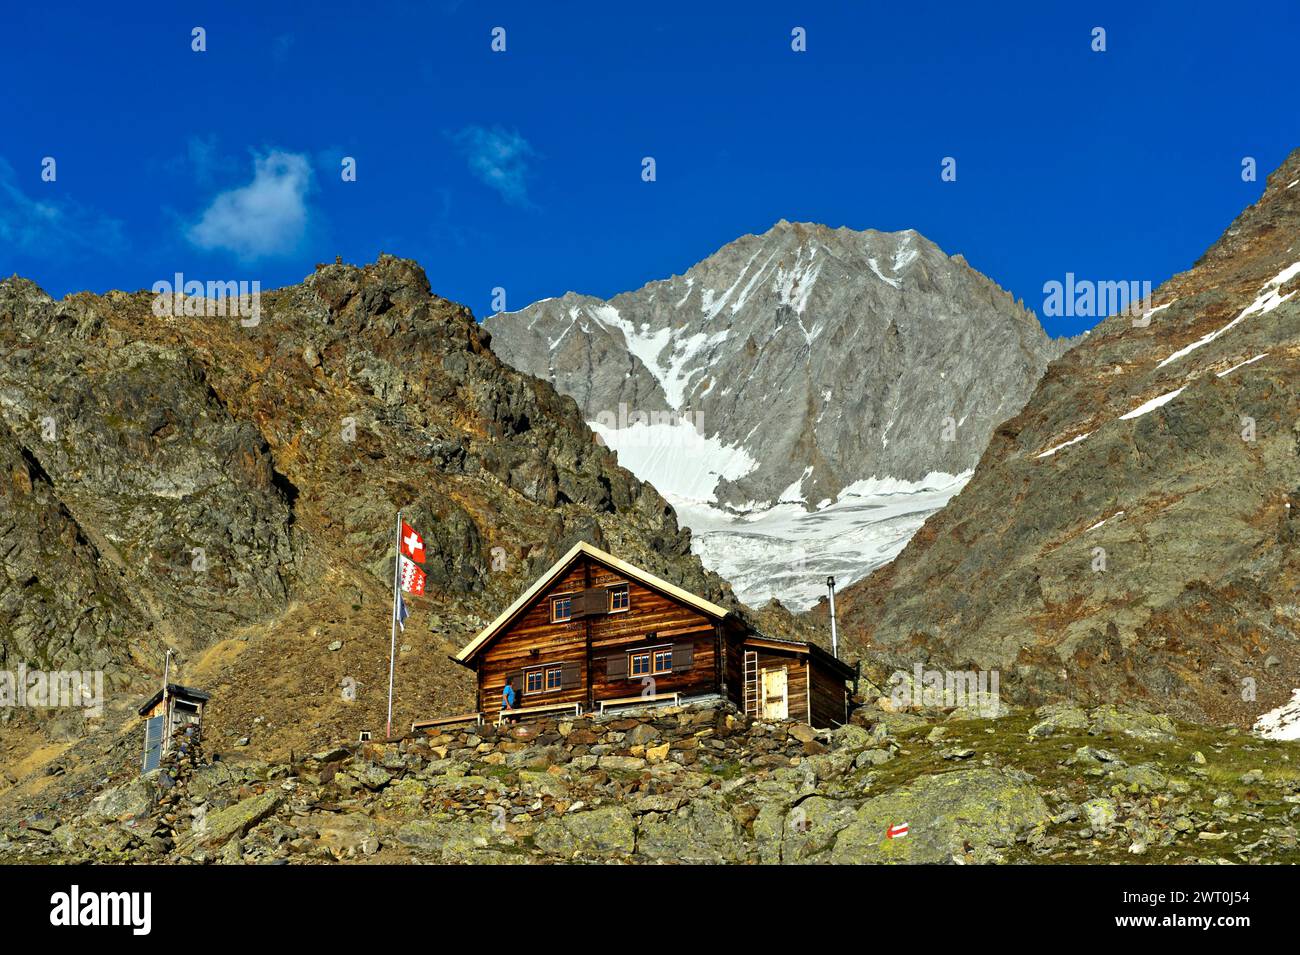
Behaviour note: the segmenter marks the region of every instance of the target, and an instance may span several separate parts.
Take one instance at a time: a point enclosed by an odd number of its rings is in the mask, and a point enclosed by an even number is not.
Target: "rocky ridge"
[[[1270,176],[1261,199],[1243,212],[1195,266],[1157,288],[1149,316],[1107,318],[1081,343],[1052,364],[1021,412],[998,427],[969,484],[944,510],[932,516],[894,561],[842,594],[845,639],[881,662],[880,673],[926,667],[1001,671],[1003,695],[1026,704],[1064,698],[1135,701],[1194,720],[1250,725],[1263,713],[1286,702],[1300,682],[1300,549],[1300,391],[1300,155],[1297,151]]]
[[[0,667],[103,670],[106,677],[105,716],[89,720],[83,711],[0,708],[0,800],[86,783],[45,773],[81,753],[92,779],[117,730],[161,678],[165,648],[176,651],[172,678],[203,686],[215,696],[208,740],[223,747],[240,742],[267,759],[325,738],[355,738],[359,730],[384,731],[394,519],[398,507],[426,539],[427,595],[413,598],[398,663],[397,725],[471,705],[471,678],[446,658],[577,539],[586,539],[714,601],[735,603],[725,582],[701,568],[670,506],[595,441],[572,400],[496,359],[487,334],[467,309],[432,294],[423,271],[413,262],[387,256],[368,266],[322,265],[300,285],[262,293],[258,321],[212,312],[213,301],[190,297],[176,313],[148,293],[75,294],[56,301],[22,277],[0,281]]]

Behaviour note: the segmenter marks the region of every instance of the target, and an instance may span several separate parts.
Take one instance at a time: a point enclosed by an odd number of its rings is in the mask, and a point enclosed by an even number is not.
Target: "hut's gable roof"
[[[455,661],[468,665],[473,658],[554,583],[581,557],[585,556],[649,588],[657,591],[720,621],[730,613],[728,609],[691,593],[585,542],[579,542],[537,579],[526,591],[454,656]]]

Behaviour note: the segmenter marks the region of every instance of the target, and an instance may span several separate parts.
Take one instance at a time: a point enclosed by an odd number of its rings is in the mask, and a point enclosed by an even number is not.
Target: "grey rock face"
[[[1049,361],[1065,348],[1047,337],[1035,317],[991,281],[915,232],[881,233],[782,221],[762,236],[742,236],[686,272],[605,301],[572,293],[487,319],[496,352],[509,363],[550,382],[576,400],[587,420],[616,424],[672,413],[687,417],[705,435],[742,450],[755,462],[752,471],[716,483],[717,502],[736,506],[772,504],[784,497],[816,506],[858,479],[876,476],[915,481],[934,471],[956,474],[974,467],[995,425],[1018,412]],[[697,465],[683,449],[681,469]]]
[[[209,386],[200,364],[185,349],[151,342],[104,341],[101,316],[94,305],[56,303],[30,282],[11,280],[0,286],[0,313],[6,316],[0,379],[0,413],[7,442],[23,459],[29,482],[47,505],[41,520],[62,525],[71,542],[97,559],[95,573],[107,589],[119,574],[133,593],[150,589],[166,604],[172,627],[201,618],[212,624],[233,624],[283,602],[292,562],[290,494],[276,475],[267,443],[252,423],[236,420]],[[67,656],[47,643],[54,635],[46,628],[32,638],[36,651],[51,660]],[[129,620],[127,610],[95,599],[101,620]],[[99,641],[88,638],[74,656],[93,659]],[[30,613],[34,602],[21,598],[18,613]],[[46,602],[57,603],[57,585]]]
[[[404,667],[413,691],[398,699],[415,719],[436,700],[467,706],[466,672],[441,651],[459,645],[578,539],[592,541],[701,595],[732,602],[725,583],[702,569],[670,506],[595,441],[573,401],[499,361],[470,311],[434,295],[417,264],[386,256],[369,266],[322,265],[298,285],[264,293],[256,326],[195,311],[158,310],[152,293],[75,294],[56,300],[20,276],[0,281],[0,669],[104,670],[106,719],[0,706],[4,735],[72,736],[109,730],[157,686],[166,646],[182,674],[213,645],[238,637],[242,648],[202,678],[234,724],[214,731],[253,752],[280,733],[299,733],[274,707],[306,693],[341,721],[339,730],[313,727],[313,741],[351,735],[341,724],[384,722],[382,699],[343,699],[338,680],[387,670],[386,653],[370,636],[388,624],[395,511],[424,534],[426,591],[412,600]],[[301,689],[267,694],[265,680],[271,668]]]
[[[842,593],[844,633],[904,670],[920,657],[930,666],[1003,671],[1001,691],[1010,700],[1037,703],[1065,698],[1146,704],[1185,718],[1246,725],[1289,700],[1300,682],[1300,613],[1295,596],[1300,582],[1300,393],[1300,297],[1300,154],[1298,150],[1270,178],[1261,200],[1243,212],[1195,265],[1157,288],[1151,315],[1109,317],[1049,369],[1020,414],[998,428],[969,484],[892,563],[887,574],[876,574]]]

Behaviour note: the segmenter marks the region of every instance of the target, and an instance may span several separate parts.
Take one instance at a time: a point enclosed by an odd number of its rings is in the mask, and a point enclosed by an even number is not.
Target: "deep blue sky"
[[[266,288],[298,281],[319,261],[367,262],[383,250],[420,260],[437,292],[487,314],[493,286],[505,287],[509,309],[570,289],[607,296],[683,270],[740,234],[764,231],[780,218],[886,230],[915,228],[1041,310],[1043,282],[1065,277],[1159,281],[1189,266],[1263,187],[1263,179],[1300,141],[1294,52],[1300,18],[1295,2],[1191,3],[877,3],[652,3],[321,2],[287,5],[222,1],[181,4],[9,4],[0,33],[0,274],[26,274],[51,292],[146,288],[177,271],[198,279],[260,279]],[[1046,320],[1053,334],[1074,333],[1090,320]],[[339,156],[356,157],[358,181],[340,181]],[[1259,160],[1259,182],[1241,181],[1243,156]],[[790,30],[807,28],[808,52],[791,52]],[[207,53],[190,51],[193,26],[207,28]],[[1107,29],[1107,53],[1089,50],[1093,26]],[[957,182],[940,181],[940,160],[958,159]],[[656,158],[658,181],[641,182],[641,158]],[[490,51],[492,27],[506,28],[507,52]],[[57,181],[40,181],[44,156],[57,159]]]

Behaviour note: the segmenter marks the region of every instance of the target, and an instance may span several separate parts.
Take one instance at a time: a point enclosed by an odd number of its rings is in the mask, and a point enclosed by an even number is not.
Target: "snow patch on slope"
[[[1067,440],[1037,455],[1040,459],[1054,455],[1055,453],[1064,448],[1084,440],[1091,435],[1092,432],[1087,432]]]
[[[1110,519],[1117,519],[1125,514],[1125,511],[1120,510],[1109,518],[1106,518],[1098,522],[1086,529],[1085,533],[1089,531],[1095,530],[1105,525]]]
[[[1162,367],[1213,341],[1249,316],[1256,313],[1265,314],[1274,309],[1294,295],[1294,291],[1285,295],[1278,294],[1280,287],[1300,273],[1300,260],[1284,269],[1261,288],[1255,301],[1230,322],[1221,328],[1206,335],[1163,359],[1156,367]]]
[[[620,428],[612,428],[597,422],[588,422],[591,428],[609,448],[617,453],[620,464],[670,498],[705,503],[716,502],[716,486],[721,479],[735,480],[751,472],[759,464],[742,448],[723,444],[717,438],[703,435],[692,424],[640,423]]]
[[[892,265],[892,271],[897,274],[918,257],[919,253],[918,251],[910,247],[911,234],[908,234],[894,254]]]
[[[844,489],[836,500],[810,511],[795,502],[738,515],[724,509],[667,494],[682,523],[693,531],[692,549],[706,566],[730,581],[739,599],[754,607],[774,597],[793,609],[806,610],[824,595],[826,575],[833,574],[842,588],[895,558],[929,515],[946,505],[969,481],[972,471],[956,475],[933,472],[917,483],[881,477],[861,480]]]
[[[1185,385],[1177,389],[1160,395],[1143,403],[1132,410],[1120,416],[1120,420],[1130,420],[1135,419],[1161,407],[1180,395],[1188,387]],[[1040,459],[1054,455],[1057,451],[1088,438],[1093,432],[1086,432],[1059,444],[1037,455]],[[1242,368],[1267,357],[1268,353],[1262,353],[1243,361],[1223,371],[1216,373],[1216,377],[1222,378]]]
[[[1254,730],[1263,737],[1278,740],[1300,740],[1300,688],[1293,692],[1293,698],[1281,706],[1260,716],[1254,726]]]
[[[897,289],[901,287],[901,283],[898,279],[886,276],[881,271],[876,258],[868,258],[868,262],[872,270],[878,278]]]
[[[673,339],[673,329],[667,327],[651,333],[646,323],[638,327],[623,318],[613,305],[585,306],[588,315],[602,326],[619,330],[629,350],[660,383],[670,407],[680,410],[691,381],[703,371],[702,367],[690,367],[702,350],[716,346],[727,338],[729,330],[723,329],[712,334],[698,333],[683,339]],[[579,310],[575,308],[570,312],[575,319]]]
[[[813,472],[813,466],[807,466],[799,478],[782,491],[777,500],[778,504],[792,503],[801,504],[807,503],[802,490],[802,485]]]
[[[1224,371],[1217,373],[1217,377],[1222,378],[1241,368],[1251,364],[1265,357],[1267,357],[1268,353],[1262,353],[1251,358],[1241,362],[1231,367]]]
[[[1156,397],[1147,401],[1130,411],[1120,416],[1120,420],[1129,420],[1137,418],[1157,409],[1172,400],[1184,391],[1186,386],[1179,388]]]
[[[772,290],[778,295],[781,304],[792,307],[797,314],[802,315],[806,309],[813,286],[821,269],[821,263],[815,263],[816,248],[811,248],[807,262],[804,261],[804,247],[800,246],[794,265],[789,270],[778,267],[775,274]]]

